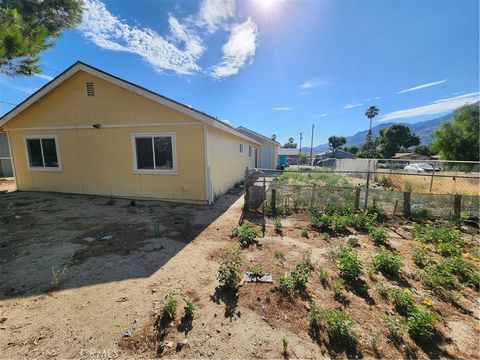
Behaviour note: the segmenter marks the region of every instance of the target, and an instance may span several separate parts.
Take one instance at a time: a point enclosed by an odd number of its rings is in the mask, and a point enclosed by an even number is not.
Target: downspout
[[[203,124],[204,138],[204,146],[205,178],[205,194],[208,205],[213,204],[213,194],[212,183],[210,163],[209,144],[208,124]]]

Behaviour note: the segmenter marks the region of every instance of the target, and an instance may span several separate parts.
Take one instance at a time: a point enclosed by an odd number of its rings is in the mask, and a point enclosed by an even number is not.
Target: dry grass
[[[480,186],[480,178],[476,177],[464,178],[466,177],[455,177],[454,173],[444,173],[433,177],[433,184],[432,181],[432,175],[408,175],[394,174],[390,177],[387,176],[392,182],[395,187],[402,191],[411,191],[421,193],[444,194],[454,194],[477,195],[479,194]],[[430,192],[430,185],[432,185],[432,188]],[[458,176],[466,176],[464,174]]]

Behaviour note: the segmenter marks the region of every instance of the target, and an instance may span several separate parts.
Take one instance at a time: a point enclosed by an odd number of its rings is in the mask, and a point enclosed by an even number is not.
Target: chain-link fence
[[[446,217],[454,214],[478,218],[479,214],[480,175],[478,162],[458,162],[387,160],[365,159],[341,159],[333,162],[327,167],[303,166],[281,171],[250,169],[246,171],[246,208],[270,213],[278,208],[282,211],[286,209],[294,211],[305,209],[312,205],[323,208],[331,204],[361,208],[371,205],[381,206],[386,214],[407,214],[424,210],[433,216]]]

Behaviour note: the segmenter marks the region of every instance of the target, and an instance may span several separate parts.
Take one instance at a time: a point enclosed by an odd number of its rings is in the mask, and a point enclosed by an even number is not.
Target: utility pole
[[[300,132],[299,147],[299,153],[301,153],[302,145],[303,134],[304,133]]]
[[[310,166],[314,165],[313,164],[313,143],[314,127],[315,127],[313,123],[312,125],[311,140],[310,158]]]

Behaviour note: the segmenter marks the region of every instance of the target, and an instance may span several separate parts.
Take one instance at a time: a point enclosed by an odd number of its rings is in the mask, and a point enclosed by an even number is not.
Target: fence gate
[[[244,183],[245,189],[245,209],[249,210],[256,211],[263,205],[265,197],[265,175],[263,171],[253,168],[249,168],[247,167],[245,171]]]

